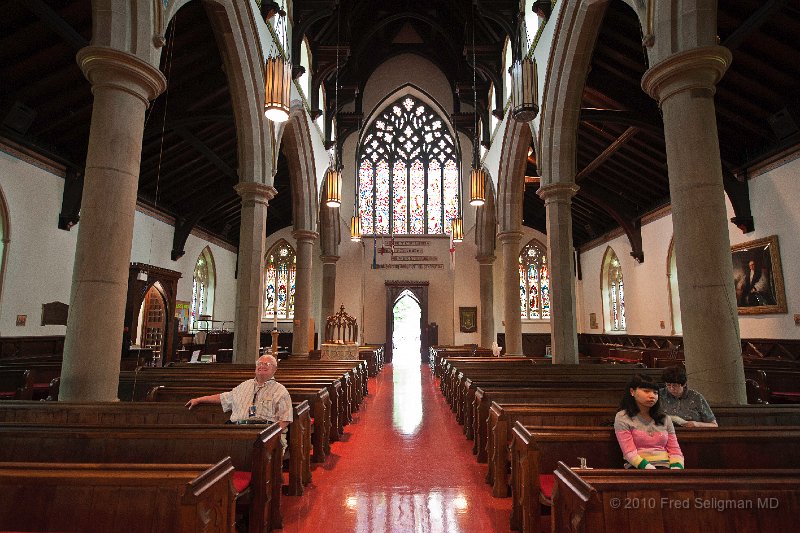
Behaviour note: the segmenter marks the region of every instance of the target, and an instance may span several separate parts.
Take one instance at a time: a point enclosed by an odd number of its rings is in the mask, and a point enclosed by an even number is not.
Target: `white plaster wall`
[[[10,215],[11,242],[8,247],[7,262],[0,303],[0,336],[64,335],[66,330],[65,326],[40,326],[41,304],[54,301],[69,302],[77,234],[80,229],[80,223],[69,232],[57,229],[58,215],[60,211],[64,182],[61,178],[0,151],[0,186],[5,197]],[[168,224],[137,211],[134,218],[134,234],[130,261],[146,263],[180,272],[182,276],[178,283],[177,299],[191,301],[192,275],[196,261],[203,248],[208,245],[214,258],[216,273],[216,283],[213,315],[215,319],[233,321],[235,317],[236,254],[191,234],[187,240],[185,256],[174,262],[170,257],[174,228]],[[15,326],[16,315],[28,315],[26,327]]]
[[[630,246],[626,237],[621,235],[582,253],[581,260],[583,279],[579,284],[578,323],[580,332],[603,333],[603,315],[601,289],[601,267],[606,248],[612,246],[622,265],[625,284],[627,333],[649,335],[670,335],[672,331],[667,273],[669,248],[672,237],[672,217],[667,215],[643,226],[642,233],[645,262],[639,265],[630,255]],[[793,201],[800,193],[797,176],[800,171],[800,158],[752,178],[749,183],[752,213],[755,221],[755,231],[745,235],[732,224],[728,225],[731,244],[735,245],[776,234],[779,239],[788,314],[739,315],[741,338],[800,338],[800,328],[794,324],[793,315],[800,312],[800,281],[797,274],[800,261],[800,212]],[[600,329],[590,330],[589,324],[589,313],[596,313]],[[726,197],[729,218],[734,216]]]
[[[0,336],[28,336],[65,335],[66,326],[41,326],[41,304],[56,301],[69,303],[77,229],[68,232],[57,228],[57,223],[61,205],[64,181],[61,177],[31,165],[4,152],[0,152],[0,187],[4,196],[9,215],[10,241],[7,245],[6,263],[0,299]],[[27,315],[26,325],[21,327],[16,326],[16,315]]]
[[[464,242],[455,245],[455,256],[456,268],[454,273],[453,318],[454,344],[480,344],[480,330],[481,318],[483,311],[480,300],[480,267],[475,258],[478,254],[478,250],[475,244],[475,227],[474,222],[470,228],[465,227]],[[460,326],[459,307],[477,307],[477,321],[478,329],[472,333],[461,333]],[[474,212],[476,210],[467,204],[463,210]],[[440,327],[440,343],[442,342]]]
[[[797,199],[800,194],[800,158],[749,180],[751,206],[756,230],[746,235],[731,225],[730,237],[732,246],[772,235],[778,235],[788,314],[755,315],[739,315],[740,333],[743,338],[800,338],[800,328],[794,324],[793,315],[800,312],[800,220],[800,210],[797,205]],[[728,218],[733,217],[733,212],[728,203]]]
[[[374,71],[365,85],[362,103],[362,108],[366,116],[370,114],[376,105],[388,95],[400,87],[410,83],[425,91],[450,113],[453,109],[453,98],[451,86],[441,70],[431,62],[419,56],[412,54],[402,54],[389,59],[378,67]]]
[[[176,261],[172,261],[171,254],[174,226],[138,211],[134,218],[134,234],[131,255],[131,262],[140,262],[180,272],[181,276],[178,282],[177,300],[190,302],[192,297],[192,278],[197,259],[205,247],[209,247],[214,260],[215,272],[215,284],[212,314],[213,319],[233,322],[235,318],[236,282],[235,278],[237,257],[235,253],[200,238],[193,234],[189,236],[184,248],[185,254]],[[224,324],[227,329],[231,329],[231,324]],[[222,325],[215,323],[215,328]]]

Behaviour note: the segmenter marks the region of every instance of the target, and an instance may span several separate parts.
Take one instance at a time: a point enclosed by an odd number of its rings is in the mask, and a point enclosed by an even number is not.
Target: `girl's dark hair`
[[[630,389],[642,388],[643,389],[650,389],[659,392],[659,385],[646,375],[635,374],[626,386],[620,404],[620,409],[625,411],[628,416],[632,418],[638,414],[640,410],[634,398],[630,393]],[[660,395],[655,404],[650,409],[650,415],[658,425],[663,425],[665,416],[661,409]]]

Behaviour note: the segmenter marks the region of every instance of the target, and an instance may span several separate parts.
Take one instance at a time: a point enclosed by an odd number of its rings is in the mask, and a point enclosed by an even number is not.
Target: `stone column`
[[[70,298],[70,309],[66,333],[59,399],[70,401],[112,401],[117,400],[123,328],[140,164],[145,109],[166,87],[166,80],[158,69],[130,54],[109,48],[90,46],[78,51],[77,61],[91,85],[94,96],[81,209]]]
[[[336,264],[340,256],[330,255],[321,255],[322,267],[321,319],[317,329],[322,333],[324,331],[325,321],[328,317],[336,313],[336,280],[337,268]],[[322,338],[320,342],[325,341]]]
[[[309,350],[309,320],[311,312],[312,294],[312,253],[313,245],[318,236],[316,232],[308,230],[295,230],[292,234],[296,240],[297,248],[296,271],[296,284],[293,329],[292,358],[308,358]]]
[[[496,257],[492,255],[483,255],[475,257],[479,264],[480,302],[480,347],[491,347],[493,342],[496,342],[496,337],[494,319],[494,307],[493,266]]]
[[[663,117],[672,211],[672,217],[687,371],[692,388],[700,391],[710,403],[746,403],[745,382],[731,256],[714,101],[715,86],[731,63],[732,57],[730,51],[720,46],[709,46],[685,51],[671,56],[650,68],[642,79],[642,88],[659,103]]]
[[[580,188],[573,183],[556,183],[542,186],[537,193],[545,202],[546,218],[548,262],[550,278],[551,346],[554,364],[578,364],[576,301],[571,209],[571,199]]]
[[[253,182],[242,182],[234,187],[242,199],[239,248],[238,253],[238,274],[236,290],[235,330],[233,363],[254,364],[259,355],[261,326],[263,311],[264,285],[265,240],[268,203],[278,192],[273,187]]]
[[[522,356],[522,343],[519,282],[519,266],[520,241],[523,233],[516,231],[506,231],[498,234],[502,249],[503,267],[504,320],[505,342],[505,355],[513,355]]]

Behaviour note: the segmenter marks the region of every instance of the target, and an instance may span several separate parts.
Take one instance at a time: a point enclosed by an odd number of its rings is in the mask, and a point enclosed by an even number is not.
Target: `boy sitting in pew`
[[[665,387],[659,391],[662,402],[662,409],[672,420],[674,424],[684,427],[718,427],[717,421],[708,403],[700,393],[692,389],[688,388],[685,368],[676,365],[665,369],[662,374],[662,379],[665,383]]]

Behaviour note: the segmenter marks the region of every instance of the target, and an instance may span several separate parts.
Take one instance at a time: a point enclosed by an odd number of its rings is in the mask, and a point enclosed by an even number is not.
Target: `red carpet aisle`
[[[332,444],[332,455],[324,465],[317,465],[313,471],[313,481],[302,497],[283,497],[284,533],[345,532],[440,533],[509,531],[511,498],[494,499],[485,481],[486,465],[479,465],[471,452],[472,442],[466,439],[438,388],[427,366],[395,364],[385,366],[381,374],[370,382],[370,395],[347,428],[344,441]]]

